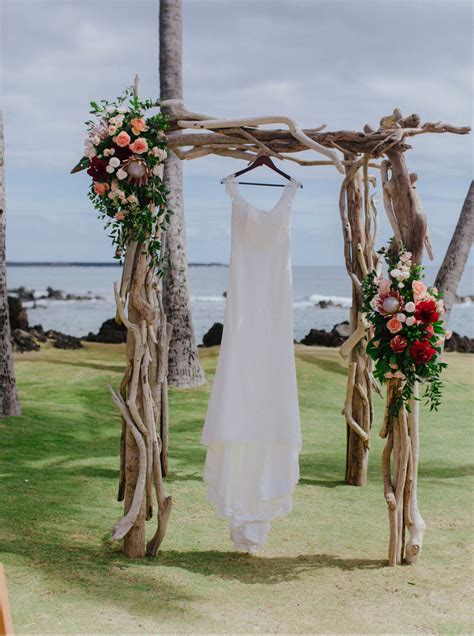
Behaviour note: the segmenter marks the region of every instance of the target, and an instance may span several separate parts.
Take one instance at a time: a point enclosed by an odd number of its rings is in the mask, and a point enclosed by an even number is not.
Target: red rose
[[[418,364],[425,364],[430,361],[432,357],[436,354],[436,350],[430,345],[427,339],[420,341],[416,341],[411,345],[410,350],[410,354],[414,361]]]
[[[427,324],[425,328],[425,333],[426,333],[428,338],[429,338],[433,337],[434,333],[434,329],[432,325],[431,324]]]
[[[434,300],[429,300],[427,301],[422,301],[416,304],[415,314],[414,315],[415,319],[420,321],[426,324],[432,323],[438,321],[439,315],[436,304]]]
[[[405,349],[407,345],[407,339],[404,337],[400,335],[396,335],[391,339],[390,344],[391,349],[396,353],[402,353]]]

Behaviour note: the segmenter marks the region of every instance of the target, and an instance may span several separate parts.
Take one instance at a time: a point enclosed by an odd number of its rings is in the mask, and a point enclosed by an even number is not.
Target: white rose
[[[415,324],[416,321],[414,317],[412,316],[408,316],[406,320],[406,324],[407,326],[411,326]]]
[[[395,268],[390,273],[390,274],[393,278],[398,279],[401,273],[399,269]]]
[[[402,289],[404,286],[405,285],[401,282],[398,283],[398,288]]]
[[[117,178],[120,180],[121,180],[125,179],[128,175],[126,171],[122,169],[119,169],[116,174]]]
[[[401,313],[400,313],[396,315],[396,318],[402,323],[406,321],[406,317],[405,314]]]
[[[116,157],[112,157],[109,161],[109,165],[113,167],[113,168],[117,168],[120,164],[120,160]]]
[[[89,159],[97,155],[96,149],[92,146],[87,146],[84,151],[84,156],[89,158]]]
[[[115,170],[114,167],[113,167],[109,165],[106,166],[106,171],[110,174],[114,173]]]
[[[122,106],[116,109],[118,113],[123,114],[127,112],[127,108]]]
[[[402,271],[401,270],[399,279],[400,277],[403,281],[404,280],[408,279],[410,275],[409,271]]]
[[[157,157],[160,161],[164,161],[165,160],[167,156],[167,152],[165,150],[158,147],[154,147],[151,151],[153,155],[153,156]]]
[[[153,168],[153,170],[152,171],[155,176],[160,176],[162,171],[162,167],[160,164],[156,164]]]
[[[413,313],[415,310],[415,303],[413,302],[408,302],[405,306],[405,310],[410,313]]]
[[[109,113],[115,113],[117,110],[115,106],[111,105],[110,105],[106,107],[106,111]]]
[[[94,145],[98,145],[99,144],[101,140],[99,136],[98,135],[94,135],[91,139],[91,141]]]

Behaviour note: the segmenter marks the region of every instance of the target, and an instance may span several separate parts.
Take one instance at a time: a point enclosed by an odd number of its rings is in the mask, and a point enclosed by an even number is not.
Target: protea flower
[[[384,316],[388,316],[399,313],[402,309],[404,304],[404,300],[403,299],[398,291],[391,290],[385,293],[380,293],[376,299],[375,308],[380,314]]]
[[[128,174],[127,181],[135,184],[140,187],[146,184],[150,176],[150,171],[144,159],[137,157],[133,157],[122,163],[121,168]]]

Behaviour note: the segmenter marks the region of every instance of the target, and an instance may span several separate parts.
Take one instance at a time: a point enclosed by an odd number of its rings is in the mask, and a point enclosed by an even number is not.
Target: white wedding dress
[[[232,200],[232,242],[222,343],[202,437],[207,449],[204,477],[208,490],[208,498],[216,506],[218,513],[228,518],[233,542],[237,550],[254,553],[265,545],[272,520],[289,512],[292,506],[292,494],[299,477],[299,453],[302,448],[293,343],[292,314],[292,284],[290,244],[291,205],[296,189],[301,185],[294,179],[286,185],[278,203],[268,212],[258,209],[242,198],[234,177],[225,180],[227,190]]]

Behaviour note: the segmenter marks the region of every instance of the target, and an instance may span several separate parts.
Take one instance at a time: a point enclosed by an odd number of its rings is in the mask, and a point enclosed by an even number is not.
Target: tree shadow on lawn
[[[190,603],[204,599],[205,593],[193,593],[181,585],[164,579],[159,572],[146,571],[147,559],[129,559],[123,556],[119,544],[112,544],[111,540],[105,538],[101,544],[91,545],[81,545],[72,543],[73,539],[58,538],[57,543],[52,536],[51,541],[35,539],[34,544],[24,541],[12,541],[0,546],[1,552],[18,556],[33,569],[37,569],[53,580],[44,580],[43,589],[57,589],[58,583],[63,592],[69,591],[76,595],[103,599],[106,604],[112,603],[133,615],[154,618],[158,621],[165,616],[174,617],[183,612],[184,606],[189,620],[201,618]],[[82,607],[79,599],[77,607]]]
[[[346,377],[347,375],[347,370],[343,363],[342,358],[340,363],[336,361],[322,357],[315,356],[310,354],[306,354],[302,352],[296,352],[296,358],[304,362],[317,366],[322,370],[330,373],[334,373]]]
[[[46,364],[50,364],[63,366],[74,367],[86,368],[101,371],[105,371],[113,373],[123,374],[126,366],[125,363],[122,365],[105,364],[90,362],[76,360],[72,361],[66,358],[65,359],[57,358],[47,358],[44,362]]]
[[[190,572],[208,576],[217,576],[227,580],[238,580],[243,583],[250,584],[275,584],[295,580],[306,573],[316,570],[335,568],[346,571],[373,569],[378,569],[386,566],[387,561],[379,559],[344,559],[331,555],[322,554],[308,555],[301,555],[293,557],[256,557],[235,552],[226,552],[214,550],[200,551],[196,550],[188,551],[165,550],[160,552],[156,561],[147,561],[146,564],[151,567],[165,566],[182,568]]]

